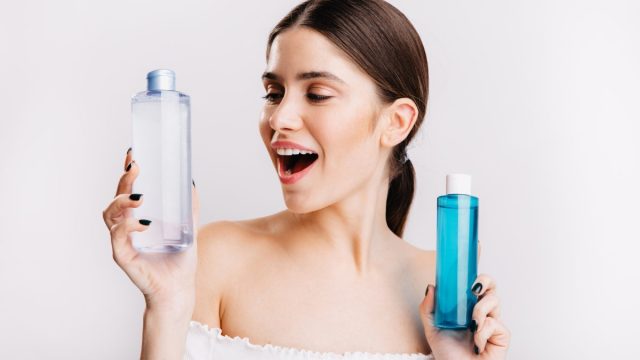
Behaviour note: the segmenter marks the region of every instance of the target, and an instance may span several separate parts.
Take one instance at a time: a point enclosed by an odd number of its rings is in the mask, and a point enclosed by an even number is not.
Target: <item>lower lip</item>
[[[277,161],[277,165],[279,178],[282,183],[287,185],[296,183],[298,181],[308,173],[318,160],[317,159],[312,163],[304,169],[296,173],[289,175],[284,174],[281,169],[281,160],[278,156]]]

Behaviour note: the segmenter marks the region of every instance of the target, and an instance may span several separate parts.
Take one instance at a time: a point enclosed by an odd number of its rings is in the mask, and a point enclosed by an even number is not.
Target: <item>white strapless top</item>
[[[210,328],[206,325],[192,320],[190,323],[186,341],[184,360],[242,360],[246,359],[265,360],[365,360],[434,360],[433,356],[420,353],[407,354],[409,353],[389,353],[347,352],[341,354],[330,352],[319,352],[295,348],[279,346],[270,344],[260,345],[252,344],[247,338],[224,336],[220,328]]]

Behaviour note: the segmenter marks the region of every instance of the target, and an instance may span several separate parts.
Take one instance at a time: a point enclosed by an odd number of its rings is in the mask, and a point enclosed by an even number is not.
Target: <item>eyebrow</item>
[[[304,80],[316,78],[324,78],[336,81],[346,85],[346,82],[337,76],[329,72],[323,71],[311,71],[297,74],[296,77],[297,80]],[[278,81],[282,80],[280,76],[272,72],[264,72],[261,77],[264,81],[266,79]]]

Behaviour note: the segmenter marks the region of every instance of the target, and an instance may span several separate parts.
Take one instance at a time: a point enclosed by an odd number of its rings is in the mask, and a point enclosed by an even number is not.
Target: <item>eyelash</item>
[[[330,98],[333,96],[326,96],[309,93],[307,96],[312,102],[319,102]],[[268,93],[264,96],[262,96],[262,98],[271,103],[275,101],[274,97],[279,95],[281,94],[275,93]]]

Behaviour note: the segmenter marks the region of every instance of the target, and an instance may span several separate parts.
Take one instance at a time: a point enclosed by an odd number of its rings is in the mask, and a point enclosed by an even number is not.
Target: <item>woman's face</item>
[[[381,146],[376,121],[382,105],[376,93],[376,87],[372,79],[365,73],[344,53],[318,32],[302,27],[298,27],[281,32],[275,39],[271,47],[263,80],[266,98],[260,121],[260,132],[281,182],[285,202],[289,210],[295,213],[305,213],[321,209],[339,201],[354,193],[368,182],[379,181],[381,177],[376,171],[389,155]],[[296,147],[314,154],[285,155],[295,153]]]

